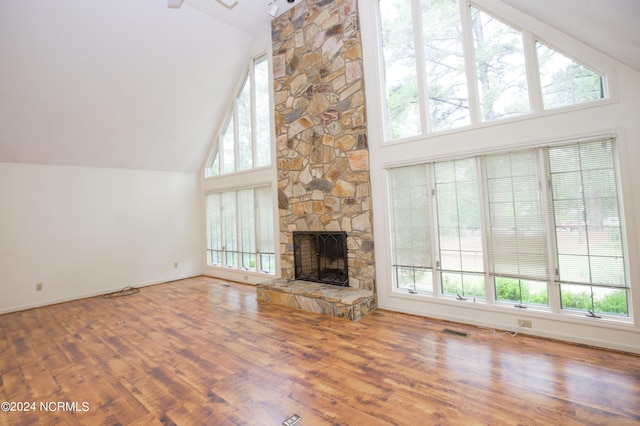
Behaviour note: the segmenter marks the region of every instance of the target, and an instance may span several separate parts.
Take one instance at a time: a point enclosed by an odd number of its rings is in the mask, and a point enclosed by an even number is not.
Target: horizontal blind
[[[256,249],[255,222],[254,195],[252,188],[237,191],[238,224],[239,240],[238,251],[242,253],[239,267],[247,269],[255,269],[255,253]]]
[[[438,235],[440,266],[440,270],[467,272],[484,272],[484,260],[481,227],[479,187],[476,158],[469,158],[435,163],[434,167],[438,225]]]
[[[562,282],[581,283],[619,287],[628,287],[625,275],[624,255],[620,209],[620,202],[615,154],[615,141],[610,138],[548,148],[549,162],[551,177],[559,278]]]
[[[222,264],[222,249],[223,245],[222,238],[221,202],[221,195],[217,193],[207,195],[206,216],[207,214],[207,238],[208,264],[218,265]]]
[[[427,177],[427,164],[422,164],[389,169],[389,180],[391,193],[392,235],[394,263],[397,266],[424,267],[431,267],[431,239],[429,201],[429,192]]]
[[[238,268],[238,263],[237,253],[238,249],[238,227],[237,216],[236,191],[230,191],[222,193],[222,202],[221,206],[222,212],[223,234],[223,249],[225,254],[224,266]]]
[[[267,186],[255,188],[256,208],[256,216],[258,231],[257,233],[259,237],[258,251],[261,253],[274,253],[275,246],[273,216],[273,208],[271,188]]]
[[[499,276],[507,276],[528,279],[537,279],[548,280],[549,275],[547,231],[546,227],[544,206],[540,189],[540,170],[537,151],[532,149],[523,151],[490,155],[484,156],[485,186],[486,232],[490,273]]]

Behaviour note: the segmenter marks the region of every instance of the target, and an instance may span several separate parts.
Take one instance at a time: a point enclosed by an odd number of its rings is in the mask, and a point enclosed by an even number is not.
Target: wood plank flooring
[[[129,297],[84,299],[0,316],[0,401],[12,401],[16,410],[26,401],[34,411],[0,412],[0,425],[279,425],[293,413],[303,417],[298,425],[596,425],[640,424],[640,357],[632,355],[518,335],[513,337],[479,328],[379,310],[353,322],[255,302],[255,287],[202,277],[146,287]],[[468,337],[444,334],[444,328],[469,333]]]

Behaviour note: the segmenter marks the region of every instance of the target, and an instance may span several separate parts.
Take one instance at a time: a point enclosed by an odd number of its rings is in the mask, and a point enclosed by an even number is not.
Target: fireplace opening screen
[[[294,253],[295,279],[344,286],[349,286],[348,269],[346,232],[317,232],[293,231]]]

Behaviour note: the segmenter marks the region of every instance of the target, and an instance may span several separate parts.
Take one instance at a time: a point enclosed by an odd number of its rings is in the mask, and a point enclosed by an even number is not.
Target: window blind
[[[258,252],[260,256],[260,261],[259,265],[261,271],[271,273],[275,272],[275,256],[274,252],[275,248],[274,229],[273,220],[274,222],[271,189],[270,187],[260,187],[255,189],[256,205],[256,217],[258,229],[257,233],[258,243]]]
[[[620,205],[615,156],[615,143],[613,139],[604,139],[548,148],[557,246],[557,258],[560,282],[582,283],[607,286],[627,287],[625,273],[620,214]]]
[[[482,242],[479,191],[477,165],[475,158],[434,163],[435,179],[440,259],[440,270],[470,272],[484,272],[484,266]]]
[[[536,149],[484,156],[483,160],[485,174],[486,220],[487,255],[490,272],[497,276],[517,277],[524,279],[549,279],[549,259],[544,207],[540,188],[541,182]]]
[[[391,189],[391,206],[393,218],[393,242],[394,264],[400,266],[431,267],[431,234],[430,230],[429,193],[427,178],[427,164],[423,164],[390,169],[389,174]]]
[[[207,207],[206,211],[207,217],[207,236],[208,260],[208,264],[218,265],[222,264],[222,231],[221,210],[220,206],[221,200],[221,195],[218,193],[207,195]]]

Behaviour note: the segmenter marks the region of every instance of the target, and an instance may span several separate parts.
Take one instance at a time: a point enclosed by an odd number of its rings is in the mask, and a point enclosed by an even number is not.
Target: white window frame
[[[280,263],[278,234],[277,177],[275,161],[275,148],[274,125],[273,121],[270,117],[268,125],[262,125],[269,133],[269,164],[231,173],[212,176],[207,171],[218,148],[218,137],[213,141],[209,154],[203,163],[201,171],[202,205],[202,259],[204,274],[210,276],[251,284],[256,284],[272,277],[280,275]],[[208,257],[207,204],[207,194],[238,190],[259,187],[269,187],[270,201],[269,205],[259,205],[260,212],[268,212],[268,218],[263,214],[260,221],[256,223],[256,252],[262,249],[260,242],[261,229],[268,227],[269,238],[273,239],[274,251],[274,258],[270,267],[275,272],[268,274],[258,271],[230,268],[223,265],[210,265]],[[221,122],[217,134],[219,135],[224,131],[229,119],[235,112],[236,98],[244,84],[245,77],[251,73],[242,75],[233,96],[229,101],[230,106]],[[257,51],[255,56],[251,57],[247,66],[247,70],[252,69],[256,63],[267,66],[268,76],[272,73],[271,54]],[[272,78],[267,81],[269,97],[269,110],[271,115],[273,110],[273,93]],[[255,157],[256,143],[251,146]],[[234,135],[238,126],[234,122]],[[251,110],[255,113],[256,108],[253,104]]]
[[[379,125],[385,137],[382,143],[387,145],[429,138],[439,135],[467,131],[471,128],[490,126],[515,121],[529,119],[533,116],[537,116],[561,113],[566,110],[588,108],[617,101],[616,83],[612,77],[615,72],[605,59],[594,55],[592,51],[577,43],[571,45],[571,49],[561,49],[556,46],[565,44],[565,36],[541,23],[525,26],[518,23],[522,20],[509,7],[490,0],[460,0],[461,18],[465,61],[470,118],[470,125],[432,132],[428,117],[428,98],[425,87],[424,62],[423,49],[417,47],[422,40],[421,20],[418,13],[413,13],[414,40],[418,88],[418,100],[420,111],[420,134],[393,140],[390,136],[386,91],[385,85],[380,13],[377,3],[374,7],[377,59],[378,68],[375,73],[380,95],[377,114],[383,118]],[[483,121],[480,117],[479,95],[477,84],[472,32],[470,26],[470,7],[474,7],[492,16],[522,33],[524,49],[524,56],[529,96],[530,112],[495,120]],[[536,41],[540,42],[602,76],[603,98],[595,100],[548,109],[544,109],[543,105],[536,49]],[[419,10],[420,0],[408,0],[413,10]],[[551,34],[545,38],[537,34]]]
[[[267,54],[265,53],[252,58],[247,70],[244,74],[239,86],[231,103],[231,106],[222,122],[211,151],[208,156],[204,169],[205,178],[217,178],[221,176],[246,172],[257,169],[271,167],[273,163],[273,150],[270,151],[268,164],[260,166],[256,166],[257,145],[258,132],[255,89],[256,89],[256,66],[261,64],[268,60]],[[239,123],[238,100],[241,95],[243,90],[248,82],[250,85],[250,111],[251,147],[252,151],[251,160],[251,167],[240,169],[239,136]],[[233,171],[225,172],[223,167],[224,163],[224,150],[222,149],[223,137],[232,119],[233,123],[234,157],[234,167]],[[213,168],[217,161],[217,173]],[[272,96],[271,89],[268,96]],[[269,121],[272,121],[270,113]]]
[[[486,297],[478,297],[474,294],[443,294],[439,273],[443,272],[440,266],[437,229],[436,197],[433,174],[434,164],[444,161],[440,159],[386,167],[385,174],[389,179],[389,170],[397,167],[426,164],[427,175],[426,180],[430,187],[431,195],[430,206],[431,238],[432,242],[431,259],[426,262],[432,266],[423,269],[430,270],[432,277],[432,290],[422,291],[399,286],[396,280],[396,266],[393,261],[390,263],[391,293],[413,298],[452,299],[466,300],[472,297],[477,306],[492,306],[502,309],[524,308],[541,313],[564,316],[579,315],[584,316],[584,310],[561,307],[561,286],[572,283],[561,281],[556,273],[558,251],[556,241],[553,212],[551,208],[551,190],[546,184],[550,176],[545,149],[565,145],[593,140],[617,139],[612,135],[600,135],[575,141],[563,141],[489,153],[479,152],[473,155],[479,167],[479,175],[484,173],[481,157],[486,154],[507,153],[511,151],[530,150],[535,151],[539,162],[538,167],[543,167],[542,175],[538,177],[546,182],[540,182],[547,232],[549,276],[547,283],[547,293],[548,305],[524,304],[495,300],[496,284],[494,278],[500,276],[492,273],[488,263],[487,239],[484,233],[486,226],[484,187],[485,183],[483,177],[478,189],[481,199],[480,218],[482,222],[484,251],[484,283]],[[629,265],[630,260],[628,246],[626,241],[623,199],[623,189],[621,183],[619,157],[620,144],[616,141],[614,152],[614,168],[616,175],[619,206],[622,251],[624,262],[624,273],[626,277],[626,286],[616,288],[625,289],[627,294],[627,316],[596,312],[596,317],[620,323],[633,323],[633,299]],[[393,212],[389,203],[389,228],[393,229],[394,223]],[[602,285],[576,282],[575,284],[596,287],[607,287]],[[388,199],[393,197],[391,184],[387,183]],[[390,239],[390,255],[394,258],[393,238]],[[469,155],[444,160],[451,160],[469,158]],[[526,280],[526,276],[520,279]]]
[[[257,191],[265,189],[271,190],[269,185],[248,187],[205,193],[206,202],[207,256],[207,265],[211,267],[226,268],[255,272],[270,275],[275,275],[277,269],[265,270],[262,264],[264,254],[273,258],[269,263],[275,265],[275,240],[273,250],[265,253],[259,248],[264,247],[260,230],[260,213],[272,206],[258,206]],[[251,190],[253,203],[252,213],[254,248],[243,247],[242,228],[244,222],[242,218],[246,213],[240,205],[240,191]],[[228,227],[225,223],[226,219],[225,209],[228,208],[227,203],[223,202],[224,197],[233,194],[235,216],[234,214],[233,235],[227,236]],[[211,249],[211,234],[210,229],[213,220],[219,220],[220,238],[218,249]],[[219,209],[216,213],[209,210],[210,204],[208,200],[210,196],[220,196],[220,202],[216,204]],[[244,257],[247,253],[255,256],[255,268],[251,268],[244,264]],[[220,263],[211,263],[210,251],[218,251],[222,254]],[[232,250],[227,249],[229,239],[234,239],[236,247]],[[229,264],[227,255],[235,255],[235,264]]]

